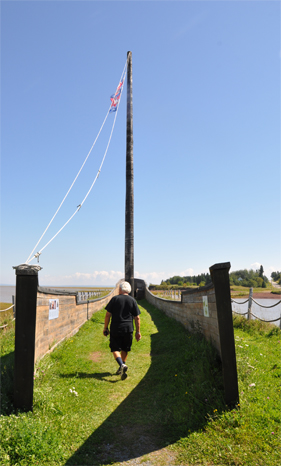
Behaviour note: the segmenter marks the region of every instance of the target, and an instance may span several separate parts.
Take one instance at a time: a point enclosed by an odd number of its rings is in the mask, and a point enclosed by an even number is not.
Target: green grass
[[[13,318],[13,307],[12,309],[8,309],[13,305],[10,303],[0,303],[0,310],[3,312],[0,312],[0,326],[7,324],[11,322]],[[7,309],[9,310],[6,310]]]
[[[238,298],[245,297],[249,297],[249,293],[250,289],[249,287],[240,286],[232,285],[230,286],[231,292],[231,296],[233,299]],[[266,288],[258,287],[260,288],[253,288],[253,293],[268,293],[268,297],[271,297],[271,294],[280,294],[280,289],[278,290],[275,288],[270,284],[268,284]],[[272,299],[274,299],[274,296],[272,296]]]
[[[12,405],[13,326],[3,334],[1,339],[2,359],[2,389],[0,427],[0,450],[1,466],[20,465],[110,465],[144,454],[147,459],[152,451],[166,447],[185,465],[245,465],[274,466],[280,464],[278,437],[280,422],[280,329],[263,324],[263,328],[254,328],[255,321],[243,322],[240,318],[234,320],[239,380],[240,405],[230,411],[224,404],[221,371],[220,365],[211,346],[197,334],[191,335],[177,322],[167,317],[145,301],[141,301],[142,340],[138,343],[134,342],[132,350],[128,357],[129,375],[125,382],[115,375],[117,365],[109,351],[108,340],[102,334],[105,311],[99,311],[81,328],[79,332],[38,363],[35,370],[34,406],[33,413],[14,413]],[[162,463],[158,457],[157,466]]]
[[[280,341],[281,333],[278,328],[263,323],[234,317],[234,322],[240,398],[240,406],[233,410],[220,412],[216,411],[209,417],[207,425],[202,431],[193,432],[190,436],[179,441],[174,447],[178,451],[180,460],[189,464],[211,465],[223,465],[276,466],[281,464],[280,443],[280,380],[281,374],[280,351]]]

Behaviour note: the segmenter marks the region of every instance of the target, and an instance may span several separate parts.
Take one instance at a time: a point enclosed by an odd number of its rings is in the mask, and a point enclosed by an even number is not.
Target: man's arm
[[[140,327],[140,319],[139,315],[137,316],[134,317],[134,318],[136,329],[135,337],[138,342],[141,338]]]
[[[106,337],[108,334],[104,332],[108,331],[108,326],[112,315],[107,310],[105,318],[104,327],[103,333]]]

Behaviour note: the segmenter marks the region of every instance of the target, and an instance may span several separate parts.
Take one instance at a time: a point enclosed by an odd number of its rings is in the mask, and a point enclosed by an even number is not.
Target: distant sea
[[[16,296],[15,295],[15,288],[17,287],[10,285],[12,286],[0,286],[0,302],[8,303],[12,303],[12,295]]]

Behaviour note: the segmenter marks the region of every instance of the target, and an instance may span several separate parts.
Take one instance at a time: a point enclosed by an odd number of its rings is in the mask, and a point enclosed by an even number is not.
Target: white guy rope
[[[32,251],[25,262],[28,263],[35,257],[37,257],[41,254],[36,253],[39,255],[35,256],[33,256],[31,260],[30,258],[40,242],[49,228],[56,216],[72,188],[81,172],[86,162],[94,147],[101,132],[109,114],[109,111],[111,107],[111,103],[110,106],[108,110],[105,118],[94,142],[82,165],[75,178],[63,199],[60,204],[58,208],[48,225],[38,241]],[[125,82],[126,72],[125,72],[127,65],[127,60],[123,70],[120,81],[120,83],[123,76],[124,76],[124,80]],[[72,219],[79,209],[78,209],[69,220],[62,228],[60,231],[64,228],[67,224]],[[119,104],[120,104],[123,89],[124,83],[123,83]],[[118,105],[114,121],[114,126],[118,110],[119,105]],[[45,249],[46,245],[43,249]],[[81,203],[80,208],[82,205]],[[54,239],[56,235],[55,234]]]
[[[111,140],[118,112],[124,86],[124,82],[121,91],[119,103],[116,111],[109,139],[103,158],[100,166],[96,176],[89,190],[81,203],[81,204],[78,205],[76,210],[68,220],[60,229],[49,241],[43,248],[30,259],[29,257],[26,263],[27,263],[31,262],[34,258],[38,257],[42,252],[58,235],[67,225],[77,213],[80,209],[86,200],[98,178],[100,174],[105,158],[106,157]],[[124,75],[124,80],[125,82],[126,74],[126,69],[127,61],[121,77],[121,80],[123,75]],[[34,251],[36,247],[33,250]]]
[[[74,185],[84,166],[96,143],[97,140],[102,130],[107,118],[109,114],[109,110],[108,110],[105,118],[100,129],[96,138],[92,146],[83,163],[81,167],[71,185],[63,199],[60,204],[58,208],[48,225],[40,238],[31,252],[26,261],[26,263],[28,263],[30,258],[40,242],[49,228],[56,216],[63,204],[69,193]]]

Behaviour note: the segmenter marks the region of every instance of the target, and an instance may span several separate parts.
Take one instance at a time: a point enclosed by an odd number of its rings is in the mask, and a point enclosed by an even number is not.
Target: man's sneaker
[[[117,369],[116,375],[121,375],[121,366],[119,366],[118,371]]]
[[[121,380],[125,380],[127,377],[127,372],[128,368],[126,364],[122,364],[120,367],[121,373]]]

